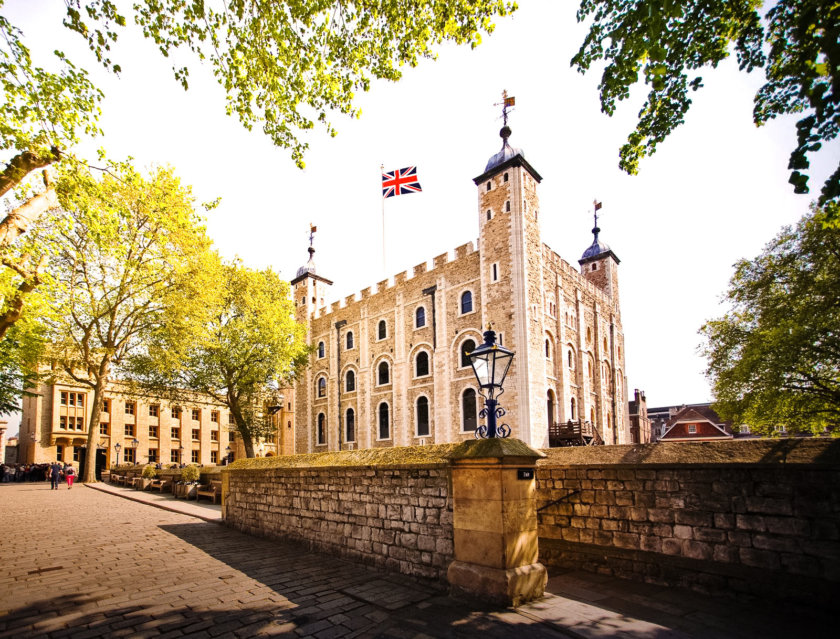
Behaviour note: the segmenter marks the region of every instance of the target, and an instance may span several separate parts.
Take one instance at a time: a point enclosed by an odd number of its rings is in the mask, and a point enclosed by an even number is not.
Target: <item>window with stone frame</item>
[[[415,361],[415,377],[424,377],[430,375],[429,355],[427,351],[419,351],[416,356]]]
[[[135,428],[134,424],[125,424],[124,427],[124,435],[128,437],[129,436],[133,437],[134,435],[135,437]]]
[[[430,435],[429,406],[429,402],[428,398],[424,396],[419,396],[416,401],[416,410],[415,414],[416,420],[416,437],[426,437]]]
[[[378,407],[378,439],[383,440],[390,439],[390,424],[389,405],[385,402],[381,402]]]
[[[159,427],[156,425],[151,425],[147,428],[149,428],[149,437],[152,438],[158,438],[159,432]]]
[[[158,449],[156,448],[149,448],[148,457],[149,464],[150,463],[157,463],[158,461]]]
[[[471,339],[466,339],[461,345],[459,363],[461,368],[471,368],[471,362],[468,355],[476,349],[476,345],[475,341]]]
[[[228,416],[228,424],[231,425],[235,425],[235,418],[233,414],[234,413],[229,413]]]
[[[211,430],[210,433],[210,441],[214,441],[215,442],[219,441],[219,431],[217,430]]]
[[[192,409],[191,413],[192,415],[192,421],[200,421],[200,409]]]
[[[353,370],[348,370],[345,377],[345,392],[355,392],[356,388],[355,374]]]
[[[326,378],[322,376],[317,379],[317,397],[322,398],[326,397]]]
[[[473,311],[473,296],[471,291],[465,291],[461,294],[460,301],[460,314],[462,315],[470,313]]]
[[[211,464],[218,464],[218,451],[214,450],[210,450],[210,460]]]
[[[171,417],[174,419],[179,419],[181,418],[182,410],[180,407],[175,406],[171,408]]]
[[[199,463],[200,461],[200,451],[198,450],[192,450],[191,453],[191,462],[194,463]]]
[[[192,440],[199,440],[200,438],[200,429],[192,429]]]
[[[377,368],[377,384],[381,386],[382,385],[386,385],[390,383],[390,372],[388,362],[382,360]]]
[[[159,417],[159,405],[155,404],[150,404],[148,408],[150,417]]]
[[[56,448],[56,461],[62,461],[63,455],[63,446],[61,445],[57,445]]]
[[[354,335],[352,331],[348,331],[346,334],[346,350],[352,350],[354,347]]]
[[[316,434],[316,445],[326,445],[326,423],[325,425],[326,418],[324,413],[319,413],[317,417]]]
[[[125,447],[124,450],[124,463],[131,464],[135,463],[136,459],[136,449]]]
[[[377,335],[377,340],[382,340],[386,339],[387,335],[387,322],[383,319],[378,322]]]
[[[476,430],[477,426],[477,395],[475,389],[468,388],[463,391],[461,404],[462,420],[462,428],[463,432],[472,432]]]
[[[173,427],[170,429],[170,433],[171,439],[180,439],[180,427]]]
[[[426,323],[426,309],[422,306],[418,306],[415,312],[415,328],[420,328],[425,327]]]
[[[325,357],[325,343],[321,340],[318,345],[317,352],[318,350],[318,358],[321,359]]]
[[[131,401],[126,401],[124,410],[126,415],[135,415],[135,402]]]
[[[100,435],[105,435],[105,436],[109,435],[109,423],[105,422],[101,422],[100,425]]]
[[[175,463],[180,463],[180,450],[171,450],[170,453],[170,462]]]
[[[345,442],[355,442],[355,413],[353,408],[348,408],[346,412],[345,419]]]
[[[111,406],[111,402],[112,400],[108,398],[104,398],[103,403],[102,412],[106,413],[110,413]]]
[[[59,429],[63,430],[67,430],[67,417],[62,415],[63,416],[59,416]]]
[[[211,411],[210,416],[210,422],[218,424],[219,422],[219,411]]]

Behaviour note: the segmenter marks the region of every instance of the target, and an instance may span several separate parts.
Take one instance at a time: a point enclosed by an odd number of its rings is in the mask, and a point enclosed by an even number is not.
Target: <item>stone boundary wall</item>
[[[835,459],[839,442],[809,442],[803,446],[791,445],[779,455],[779,442],[732,443],[701,445],[680,443],[672,450],[675,461],[667,463],[668,451],[662,444],[610,447],[608,463],[593,464],[597,451],[575,451],[563,457],[562,451],[550,451],[549,458],[537,463],[537,500],[541,563],[549,566],[590,570],[665,585],[688,587],[711,594],[771,595],[827,604],[840,594],[840,466]],[[753,452],[760,452],[758,460],[748,459]],[[712,460],[716,463],[696,463],[698,459]]]
[[[312,548],[333,553],[385,569],[421,577],[445,580],[447,567],[454,557],[450,473],[448,464],[381,466],[341,466],[301,468],[235,469],[224,472],[225,495],[222,509],[225,524],[249,534],[264,537],[302,541]]]

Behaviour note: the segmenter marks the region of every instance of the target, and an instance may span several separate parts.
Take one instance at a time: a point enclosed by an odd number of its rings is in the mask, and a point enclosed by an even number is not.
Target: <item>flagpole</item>
[[[383,194],[381,197],[381,215],[382,245],[382,259],[383,277],[387,277],[386,263],[385,244],[385,205],[384,207],[385,198]],[[384,173],[384,164],[381,164],[381,174]]]

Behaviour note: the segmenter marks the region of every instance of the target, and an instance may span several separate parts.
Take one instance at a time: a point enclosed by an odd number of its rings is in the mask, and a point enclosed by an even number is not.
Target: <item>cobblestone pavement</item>
[[[579,573],[560,574],[549,581],[551,595],[516,610],[493,610],[448,599],[443,586],[388,574],[324,554],[310,552],[298,545],[258,539],[185,514],[164,510],[79,485],[70,490],[50,491],[47,484],[0,484],[0,515],[7,532],[0,544],[0,638],[11,637],[249,637],[253,636],[397,638],[453,637],[636,637],[650,639],[694,637],[820,637],[819,616],[802,617],[803,611],[746,607],[696,595]]]

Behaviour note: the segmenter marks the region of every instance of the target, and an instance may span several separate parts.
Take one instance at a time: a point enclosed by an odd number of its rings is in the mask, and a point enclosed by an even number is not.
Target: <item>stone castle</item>
[[[308,324],[308,341],[314,348],[312,362],[295,386],[295,453],[348,449],[455,442],[474,437],[483,403],[466,354],[482,343],[482,332],[489,324],[497,333],[499,343],[516,352],[499,404],[508,412],[500,422],[510,424],[512,435],[537,448],[549,447],[551,430],[572,421],[595,434],[594,440],[608,444],[630,443],[622,324],[619,305],[618,258],[600,238],[596,220],[593,242],[582,255],[579,271],[543,242],[540,228],[539,175],[520,150],[509,145],[511,129],[505,124],[500,133],[504,144],[474,181],[478,197],[478,247],[471,242],[455,248],[454,260],[446,253],[434,258],[431,270],[424,263],[377,284],[328,307],[323,303],[333,282],[317,271],[310,239],[310,258],[291,281],[297,320]]]

